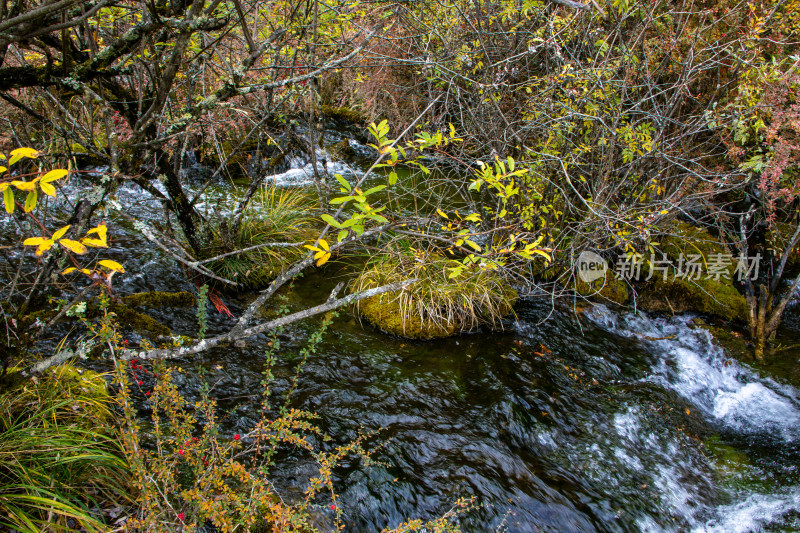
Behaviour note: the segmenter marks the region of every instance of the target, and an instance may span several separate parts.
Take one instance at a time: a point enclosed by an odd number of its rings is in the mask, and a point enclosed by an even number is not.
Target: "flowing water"
[[[350,460],[335,470],[336,489],[349,531],[378,531],[411,518],[432,518],[447,512],[458,498],[475,496],[476,506],[461,519],[464,531],[565,532],[701,532],[800,531],[800,402],[797,389],[728,357],[709,333],[688,316],[665,318],[595,306],[579,312],[534,299],[520,302],[505,332],[483,331],[431,342],[406,341],[383,334],[343,311],[319,347],[302,365],[298,354],[319,322],[314,319],[288,327],[280,336],[282,348],[274,370],[273,401],[319,413],[318,425],[335,439],[318,445],[326,449],[367,434],[378,464],[367,466],[360,460]],[[226,347],[174,363],[185,371],[177,375],[184,392],[190,399],[199,389],[198,367],[203,367],[224,412],[223,425],[231,433],[246,433],[258,418],[266,336],[249,339],[245,348]],[[125,261],[129,274],[118,282],[120,293],[148,290],[192,290],[180,269],[128,233],[121,222],[111,229],[116,245],[105,256]],[[311,274],[285,292],[293,309],[320,302],[348,269],[334,264],[322,274]],[[291,499],[317,469],[308,455],[282,455],[275,471],[276,483]],[[178,334],[196,334],[195,310],[150,310]],[[119,196],[138,217],[159,216],[155,204],[140,201],[134,189],[123,189]],[[212,312],[209,333],[225,330],[232,322]],[[241,312],[249,297],[225,300],[235,313]],[[323,496],[317,511],[322,525],[331,505]],[[799,316],[794,308],[786,321],[790,338]],[[294,394],[285,399],[295,373],[300,372]],[[795,369],[798,351],[783,354]],[[296,184],[296,174],[276,177]]]

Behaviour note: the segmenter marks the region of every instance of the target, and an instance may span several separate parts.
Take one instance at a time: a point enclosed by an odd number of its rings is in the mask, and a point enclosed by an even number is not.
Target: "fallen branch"
[[[123,350],[120,355],[122,360],[141,359],[173,359],[203,352],[220,345],[243,339],[285,326],[303,319],[342,307],[363,299],[389,292],[402,290],[414,283],[417,279],[411,279],[351,294],[341,298],[330,300],[323,304],[241,330],[234,328],[225,334],[201,340],[191,345],[178,347],[147,350]]]

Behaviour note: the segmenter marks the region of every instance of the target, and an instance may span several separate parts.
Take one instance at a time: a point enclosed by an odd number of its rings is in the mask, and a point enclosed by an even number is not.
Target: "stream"
[[[347,461],[335,470],[336,489],[348,531],[375,532],[413,518],[434,518],[448,511],[460,497],[475,497],[476,506],[461,518],[463,531],[554,532],[800,532],[800,394],[790,381],[756,371],[728,356],[693,316],[659,317],[596,305],[579,312],[536,298],[520,301],[505,331],[484,330],[447,339],[423,342],[397,339],[359,322],[349,310],[341,311],[319,347],[302,365],[298,354],[320,321],[313,319],[293,325],[280,334],[281,350],[274,369],[273,400],[319,414],[318,425],[335,439],[318,445],[329,448],[367,434],[377,463],[366,467],[361,460]],[[245,348],[224,347],[173,364],[184,369],[176,378],[188,400],[196,398],[200,384],[197,369],[201,366],[223,413],[223,427],[231,433],[246,433],[258,419],[266,335],[249,339]],[[118,220],[111,230],[115,245],[105,256],[125,263],[128,273],[117,281],[120,294],[152,290],[194,290],[178,267],[132,233]],[[334,285],[348,273],[348,266],[334,263],[321,272],[312,272],[284,291],[292,310],[324,301]],[[298,496],[317,467],[307,454],[282,454],[274,470],[275,484],[290,498]],[[179,334],[196,335],[196,309],[154,309],[147,312]],[[157,218],[161,211],[131,186],[117,195],[135,216]],[[308,164],[296,160],[289,171],[273,179],[278,185],[307,185]],[[225,331],[233,323],[209,307],[209,334]],[[224,299],[235,314],[241,313],[252,295]],[[786,318],[788,336],[797,336],[798,311],[792,308]],[[227,209],[225,188],[219,188],[219,197],[208,201],[210,210]],[[316,510],[324,526],[332,502],[323,495]],[[794,369],[800,351],[782,354]],[[284,398],[297,371],[297,386],[290,398]],[[330,171],[348,171],[330,162]]]

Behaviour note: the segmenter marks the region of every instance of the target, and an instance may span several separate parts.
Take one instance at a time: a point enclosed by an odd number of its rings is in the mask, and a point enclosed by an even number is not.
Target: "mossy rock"
[[[160,322],[145,314],[136,311],[124,304],[112,304],[109,310],[116,314],[119,325],[125,328],[129,328],[153,340],[157,340],[162,337],[170,337],[172,334],[171,330]]]
[[[366,123],[366,118],[363,113],[348,107],[336,107],[327,105],[323,105],[320,109],[321,114],[329,118],[356,124],[362,124]]]
[[[412,339],[430,339],[447,337],[458,333],[461,329],[455,320],[445,322],[429,320],[425,320],[417,314],[404,314],[401,304],[396,293],[388,293],[363,300],[359,303],[358,310],[362,317],[386,333]]]
[[[630,296],[628,284],[611,271],[607,271],[606,276],[589,283],[578,277],[575,286],[575,290],[583,296],[588,297],[598,298],[604,301],[612,302],[619,305],[625,304],[628,300]]]
[[[682,255],[685,259],[699,255],[704,266],[697,279],[689,279],[689,276],[677,276],[675,268],[671,267],[664,271],[656,270],[640,291],[637,303],[641,308],[651,311],[678,313],[694,311],[717,316],[730,320],[746,320],[748,311],[746,299],[733,284],[736,263],[727,247],[705,229],[681,222],[676,222],[668,229],[670,235],[662,238],[659,247],[666,255],[672,265],[677,265]],[[707,266],[709,262],[720,256],[730,257],[730,263],[714,278],[709,275]]]
[[[511,313],[518,294],[497,272],[489,270],[464,270],[454,278],[450,278],[452,269],[464,266],[458,261],[446,258],[438,250],[409,255],[403,252],[389,253],[375,260],[353,283],[352,291],[366,290],[408,279],[416,279],[416,283],[404,290],[387,293],[359,301],[355,306],[359,314],[384,332],[412,339],[426,339],[441,338],[474,329],[484,324],[498,325],[503,323],[501,318]]]
[[[694,311],[722,317],[729,320],[746,320],[748,309],[745,297],[734,287],[731,281],[722,279],[718,281],[708,278],[702,278],[694,280],[683,278],[671,278],[667,279],[660,275],[656,275],[640,292],[637,304],[644,310],[653,311],[679,313]]]
[[[706,229],[683,222],[675,222],[667,229],[668,235],[661,237],[658,247],[671,261],[677,262],[681,255],[685,258],[694,255],[700,255],[705,265],[715,256],[723,255],[732,257],[730,249],[709,233]],[[737,264],[733,260],[728,268],[728,276],[732,278]]]
[[[157,308],[170,307],[181,308],[193,306],[196,302],[195,296],[191,293],[186,291],[176,292],[148,291],[150,292],[135,293],[122,297],[122,302],[126,305],[132,307],[146,307]]]

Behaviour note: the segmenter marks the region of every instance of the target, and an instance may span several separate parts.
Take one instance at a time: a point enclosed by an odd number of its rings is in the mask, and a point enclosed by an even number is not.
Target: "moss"
[[[593,297],[612,302],[621,305],[626,303],[630,296],[627,283],[612,272],[607,271],[607,275],[603,278],[596,280],[589,284],[578,277],[575,289],[579,294],[588,297]]]
[[[149,292],[135,293],[122,297],[122,302],[126,305],[132,307],[139,307],[143,306],[155,308],[172,307],[189,307],[195,305],[196,301],[193,294],[185,291],[172,293],[159,291],[151,291]]]
[[[320,109],[321,114],[329,118],[357,124],[362,124],[366,123],[366,118],[362,113],[351,108],[345,107],[336,107],[327,105],[323,105]]]
[[[425,320],[417,314],[404,314],[399,300],[396,293],[389,293],[366,299],[359,304],[359,311],[361,315],[384,332],[403,337],[415,339],[428,339],[448,337],[458,332],[459,328],[455,320],[445,322],[439,321]]]
[[[730,249],[709,233],[706,229],[683,222],[675,222],[667,229],[668,235],[661,238],[658,248],[672,261],[676,262],[682,256],[701,255],[704,265],[716,254],[731,255]],[[729,277],[733,276],[735,268],[735,261],[728,268]]]
[[[676,276],[675,268],[671,267],[667,272],[655,271],[651,280],[645,283],[640,292],[637,304],[645,310],[676,313],[695,311],[729,319],[747,320],[747,306],[746,299],[733,284],[736,263],[733,259],[728,248],[712,236],[707,230],[680,221],[669,228],[669,235],[662,238],[659,247],[666,255],[671,264],[676,265],[681,257],[687,258],[693,255],[700,255],[704,264],[720,254],[732,258],[727,268],[727,278],[721,274],[718,281],[709,277],[705,267],[698,279],[691,280],[686,277]]]
[[[161,337],[169,337],[172,333],[170,329],[146,314],[140,313],[123,304],[116,303],[111,305],[110,310],[117,315],[118,322],[123,327],[128,327],[143,335],[155,340]]]
[[[646,310],[678,313],[693,311],[719,316],[730,320],[735,319],[746,320],[747,314],[747,305],[745,299],[733,285],[731,281],[722,279],[718,281],[704,277],[696,280],[689,280],[685,278],[667,279],[660,275],[656,275],[652,281],[647,283],[639,296],[638,305]]]

